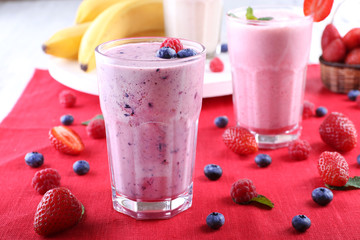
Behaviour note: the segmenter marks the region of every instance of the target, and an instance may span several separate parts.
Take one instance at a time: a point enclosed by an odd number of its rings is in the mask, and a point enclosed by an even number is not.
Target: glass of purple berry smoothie
[[[205,48],[200,44],[191,41],[181,40],[184,48],[195,50],[196,55],[185,57],[176,54],[169,59],[158,57],[160,47],[165,38],[149,38],[145,37],[115,40],[101,44],[96,49],[96,58],[100,105],[105,120],[113,204],[114,209],[137,219],[167,219],[189,208],[192,203],[193,173],[195,158],[198,120],[201,108],[205,62]]]

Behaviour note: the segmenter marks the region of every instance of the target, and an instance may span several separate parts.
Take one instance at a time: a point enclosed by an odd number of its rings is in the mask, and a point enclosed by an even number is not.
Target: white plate
[[[83,72],[80,68],[78,62],[63,59],[54,57],[49,57],[49,71],[51,76],[57,81],[61,83],[66,86],[78,91],[94,95],[98,95],[98,88],[97,84],[96,69],[88,73]],[[223,72],[218,73],[214,73],[210,71],[209,66],[209,60],[206,61],[206,66],[204,78],[203,98],[221,96],[232,94],[231,76],[229,59],[227,54],[222,54],[218,57],[224,62],[225,67]]]

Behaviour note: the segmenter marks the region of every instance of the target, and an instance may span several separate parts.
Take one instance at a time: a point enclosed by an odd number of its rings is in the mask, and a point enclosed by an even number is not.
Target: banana
[[[45,53],[58,57],[73,60],[78,60],[78,53],[80,45],[81,40],[86,30],[90,26],[91,22],[85,23],[76,25],[59,30],[46,41],[43,43],[42,48]]]
[[[77,10],[75,19],[75,23],[78,24],[86,22],[92,21],[103,11],[112,5],[120,2],[124,0],[83,0],[80,4]]]
[[[81,69],[86,72],[93,70],[95,67],[95,51],[96,46],[104,42],[121,38],[131,37],[146,32],[150,31],[154,32],[159,31],[163,33],[164,29],[163,7],[162,0],[123,0],[123,1],[111,6],[105,10],[95,19],[82,38],[79,51],[79,57],[78,59]]]

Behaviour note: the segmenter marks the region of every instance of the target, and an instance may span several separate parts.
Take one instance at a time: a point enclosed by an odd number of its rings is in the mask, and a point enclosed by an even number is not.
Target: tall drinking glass
[[[192,203],[193,172],[194,168],[198,120],[202,103],[202,91],[204,72],[205,50],[203,46],[194,42],[182,40],[184,47],[196,50],[199,54],[187,58],[165,59],[156,57],[156,53],[165,38],[133,38],[116,40],[101,44],[96,49],[96,58],[100,103],[105,122],[111,180],[113,206],[115,210],[121,212],[137,219],[162,219],[169,218],[189,208]]]
[[[302,110],[307,67],[311,42],[312,24],[312,16],[304,16],[301,9],[290,7],[254,7],[253,11],[256,18],[271,17],[271,20],[246,20],[246,8],[238,8],[227,13],[227,32],[229,53],[232,72],[233,94],[233,102],[237,124],[250,130],[255,136],[260,148],[277,148],[286,146],[289,142],[298,138],[301,132]]]
[[[219,46],[220,40],[223,4],[222,0],[163,0],[164,9],[165,31],[167,36],[184,38],[199,42],[205,46],[207,51],[207,57],[210,58],[216,54],[217,47]]]

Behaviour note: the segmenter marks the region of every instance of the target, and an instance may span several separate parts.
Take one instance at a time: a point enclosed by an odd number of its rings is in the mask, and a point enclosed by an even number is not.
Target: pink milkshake
[[[304,17],[300,9],[299,13],[293,8],[258,8],[254,7],[254,14],[257,18],[272,17],[272,20],[246,20],[246,8],[237,9],[229,12],[227,18],[228,43],[233,82],[233,101],[237,124],[248,129],[254,133],[261,148],[276,148],[285,146],[300,135],[301,127],[302,106],[311,39],[312,27],[312,17]]]
[[[119,211],[138,219],[169,218],[191,206],[192,196],[193,168],[194,170],[198,118],[201,110],[205,54],[204,48],[198,43],[182,40],[184,47],[196,50],[198,54],[188,58],[161,59],[155,55],[164,39],[137,38],[114,41],[98,46],[96,54],[101,109],[105,119],[111,180],[113,195],[113,203],[115,210]]]

